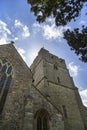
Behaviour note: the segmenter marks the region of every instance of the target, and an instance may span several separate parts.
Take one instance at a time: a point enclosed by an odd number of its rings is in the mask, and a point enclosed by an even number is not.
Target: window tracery
[[[43,109],[42,109],[40,110],[36,113],[35,119],[36,121],[35,125],[36,124],[37,124],[35,128],[35,130],[49,130],[49,119],[50,121],[49,115],[47,111]]]
[[[8,63],[6,59],[2,59],[2,61],[0,58],[0,113],[1,115],[5,102],[9,89],[12,79],[12,66]]]

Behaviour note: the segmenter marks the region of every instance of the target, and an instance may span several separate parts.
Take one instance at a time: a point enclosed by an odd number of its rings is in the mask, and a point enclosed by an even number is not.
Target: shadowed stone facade
[[[30,68],[28,67],[19,54],[12,43],[7,45],[1,45],[0,48],[0,130],[87,130],[87,108],[83,106],[82,102],[77,89],[74,84],[72,77],[70,77],[69,72],[67,68],[64,60],[57,57],[52,54],[51,54],[46,50],[42,48],[39,52],[38,55],[34,61]],[[9,80],[9,76],[11,76],[11,80]]]

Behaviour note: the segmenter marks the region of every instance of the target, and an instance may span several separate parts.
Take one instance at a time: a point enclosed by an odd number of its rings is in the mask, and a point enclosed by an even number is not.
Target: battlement
[[[33,62],[33,65],[32,63],[31,68],[35,68],[38,64],[40,61],[41,60],[43,59],[47,61],[46,62],[50,63],[51,64],[57,64],[55,65],[59,66],[63,68],[66,68],[65,60],[61,58],[58,58],[60,57],[53,55],[55,54],[52,54],[47,50],[43,48],[41,48],[41,49],[38,53],[38,55]]]
[[[74,80],[70,77],[69,72],[66,66],[65,62],[66,61],[50,53],[49,52],[49,51],[43,48],[41,48],[41,49],[38,53],[38,55],[34,61],[30,68],[31,68],[34,78],[35,84],[36,85],[41,82],[42,79],[44,79],[44,77],[47,78],[48,82],[51,82],[56,84],[60,84],[67,87],[71,88],[75,88],[73,81]]]

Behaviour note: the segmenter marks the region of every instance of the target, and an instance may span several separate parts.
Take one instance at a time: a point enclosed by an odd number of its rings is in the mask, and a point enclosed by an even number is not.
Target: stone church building
[[[87,130],[87,109],[82,103],[80,96],[78,92],[78,88],[75,85],[72,78],[69,73],[64,60],[54,55],[49,53],[48,51],[43,48],[39,51],[38,55],[34,61],[30,68],[28,67],[19,54],[13,44],[9,44],[5,45],[0,45],[0,130]]]

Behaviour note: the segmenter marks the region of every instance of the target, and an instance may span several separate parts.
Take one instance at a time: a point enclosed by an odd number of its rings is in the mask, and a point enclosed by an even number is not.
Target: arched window
[[[0,60],[0,113],[1,115],[5,102],[8,92],[11,82],[12,78],[12,68],[10,64],[8,63],[6,59],[2,59],[4,60]]]
[[[49,124],[50,118],[48,113],[45,109],[42,109],[38,110],[35,116],[35,123],[36,121],[35,125],[36,123],[35,130],[49,130]]]

